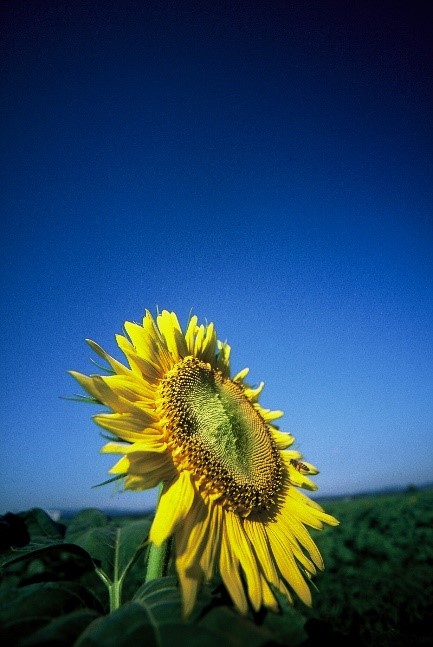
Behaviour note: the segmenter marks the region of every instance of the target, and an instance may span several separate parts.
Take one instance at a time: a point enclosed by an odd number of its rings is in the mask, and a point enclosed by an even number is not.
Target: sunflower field
[[[144,583],[148,535],[153,515],[110,517],[97,509],[84,509],[71,518],[65,517],[56,522],[40,508],[0,517],[1,564],[0,597],[0,638],[7,647],[44,645],[81,647],[182,646],[273,647],[284,646],[307,647],[331,640],[334,645],[385,647],[433,646],[433,489],[417,490],[411,487],[405,493],[326,500],[327,510],[341,521],[339,527],[312,533],[325,561],[325,570],[313,579],[313,606],[309,608],[298,602],[292,607],[275,591],[280,604],[280,613],[263,610],[243,616],[237,612],[221,581],[217,578],[201,589],[194,611],[186,620],[182,618],[181,599],[174,567],[169,563],[166,576]]]

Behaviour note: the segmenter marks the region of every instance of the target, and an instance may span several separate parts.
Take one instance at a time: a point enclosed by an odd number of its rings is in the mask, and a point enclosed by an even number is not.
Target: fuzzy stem
[[[119,608],[121,604],[121,592],[123,580],[119,580],[112,583],[109,587],[109,592],[110,612],[112,612]]]
[[[147,566],[146,576],[145,581],[147,582],[161,577],[166,574],[166,570],[168,562],[170,544],[167,539],[159,547],[153,543],[150,543]],[[163,483],[159,483],[159,489],[156,509],[157,509],[163,489]]]
[[[169,546],[168,541],[164,541],[159,547],[152,543],[150,545],[147,568],[145,581],[147,582],[161,577],[165,575]]]

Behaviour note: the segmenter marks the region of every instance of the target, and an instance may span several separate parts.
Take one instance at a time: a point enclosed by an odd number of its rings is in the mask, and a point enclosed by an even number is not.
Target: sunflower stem
[[[116,610],[120,607],[121,603],[121,593],[123,580],[119,580],[112,583],[109,587],[109,591],[110,613]]]
[[[149,551],[147,568],[145,581],[147,582],[156,579],[163,577],[166,573],[166,570],[169,545],[168,541],[165,541],[159,546],[152,543]]]
[[[150,543],[145,581],[147,582],[162,577],[166,574],[169,558],[170,541],[166,540],[158,546],[154,543]],[[163,488],[163,484],[162,481],[159,485],[156,510],[157,509],[161,496]]]

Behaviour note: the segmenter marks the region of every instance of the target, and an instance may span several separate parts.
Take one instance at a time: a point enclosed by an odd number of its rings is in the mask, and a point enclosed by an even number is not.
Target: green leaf
[[[14,596],[8,603],[4,601],[0,613],[0,620],[6,623],[15,619],[18,614],[21,618],[42,617],[54,617],[77,608],[94,608],[99,610],[99,605],[91,593],[83,586],[74,582],[44,582],[29,585],[16,589]]]
[[[30,539],[28,544],[19,548],[15,547],[2,551],[0,558],[0,566],[14,559],[32,552],[46,547],[63,543],[63,539],[65,531],[65,525],[54,522],[46,512],[39,508],[35,508],[28,511],[21,512],[17,515],[24,523]]]
[[[181,594],[176,576],[167,576],[158,579],[152,580],[143,584],[135,593],[133,600],[141,602],[149,611],[152,616],[157,619],[158,624],[163,624],[174,619],[182,620],[182,603]],[[212,604],[212,597],[208,587],[203,586],[198,597],[192,613],[187,622],[193,622],[202,615],[203,611]]]
[[[92,608],[99,611],[99,604],[92,594],[84,587],[74,582],[50,583],[42,583],[33,584],[14,589],[8,600],[2,600],[2,606],[0,610],[0,625],[2,629],[2,635],[7,645],[17,644],[15,640],[30,636],[54,619],[81,608]]]
[[[39,508],[35,508],[18,514],[25,522],[32,541],[39,540],[62,540],[65,533],[65,527],[63,524],[57,523],[43,510]]]
[[[57,523],[43,510],[39,508],[34,508],[28,511],[20,512],[18,515],[24,522],[30,537],[30,543],[24,548],[33,549],[52,545],[63,541],[66,528],[63,524]]]
[[[222,606],[211,609],[209,613],[205,614],[198,624],[207,637],[205,642],[207,647],[221,647],[222,644],[226,647],[258,647],[266,647],[290,644],[279,642],[270,630],[264,626],[257,625],[250,618],[242,616],[232,609],[226,606]]]
[[[160,623],[175,618],[181,618],[182,610],[182,605],[180,593],[175,576],[170,576],[153,580],[145,583],[139,588],[134,596],[133,600],[141,603],[144,607],[148,609],[149,614],[158,619]]]
[[[132,644],[146,645],[146,647],[180,647],[184,645],[190,647],[201,647],[206,644],[209,637],[208,631],[194,625],[194,616],[187,621],[183,620],[181,616],[181,598],[175,577],[169,576],[146,583],[138,590],[133,600],[104,618],[99,619],[87,628],[74,647],[95,647],[100,644],[106,647],[128,647]],[[196,611],[197,616],[199,612],[200,602]],[[205,599],[209,601],[209,596],[204,595]]]
[[[104,404],[95,398],[91,396],[88,396],[80,394],[77,394],[73,396],[60,396],[60,399],[68,401],[78,402],[82,403],[99,404]]]
[[[126,474],[126,473],[122,474],[119,474],[102,482],[92,486],[92,489],[98,488],[117,481],[125,478]],[[111,441],[114,439],[112,438],[107,436],[106,438]],[[118,438],[114,438],[115,441]]]
[[[131,647],[131,645],[144,645],[148,647],[183,647],[201,647],[205,644],[209,647],[221,647],[220,638],[212,642],[212,636],[206,628],[187,623],[178,618],[172,618],[169,614],[169,606],[167,606],[166,613],[163,620],[161,616],[153,617],[151,611],[151,607],[145,606],[137,600],[124,605],[116,611],[105,617],[97,620],[90,624],[73,646],[76,647],[94,647],[98,646],[111,647]]]
[[[93,564],[89,555],[86,551],[79,546],[74,544],[56,543],[49,546],[37,549],[28,548],[13,552],[14,556],[1,564],[3,569],[22,562],[39,559],[43,562],[54,561],[57,557],[61,558],[69,553],[75,558],[75,571],[87,571],[93,569]],[[77,560],[80,560],[81,567],[77,569]]]
[[[113,576],[114,562],[114,558],[116,546],[116,527],[107,516],[99,510],[88,509],[80,512],[70,523],[67,529],[66,535],[66,539],[84,548],[90,555],[94,561],[106,574],[111,580]]]
[[[32,635],[42,627],[44,623],[44,618],[32,617],[34,618],[28,618],[22,619],[18,618],[7,625],[0,624],[2,643],[7,645],[9,647],[21,646],[26,638]]]
[[[139,520],[129,521],[123,525],[119,525],[111,520],[99,510],[89,509],[81,512],[71,521],[66,533],[66,539],[80,546],[87,551],[94,561],[105,575],[111,582],[118,581],[124,577],[128,568],[134,561],[145,544],[150,527],[150,520],[144,518]]]
[[[88,609],[80,609],[56,618],[36,631],[30,636],[22,641],[22,647],[26,647],[46,645],[52,645],[56,647],[70,647],[86,628],[89,624],[100,616],[96,611]]]
[[[149,625],[147,616],[139,602],[129,602],[107,616],[96,620],[89,625],[74,643],[74,647],[129,647],[137,645],[149,647],[157,647],[159,644],[156,640],[152,627]]]
[[[212,597],[208,588],[204,586],[200,592],[192,615],[185,621],[182,617],[181,595],[176,578],[171,576],[162,578],[145,583],[137,591],[133,600],[141,603],[148,617],[148,623],[153,629],[153,635],[158,646],[169,647],[174,644],[179,645],[205,645],[209,647],[242,647],[246,644],[250,647],[259,647],[267,645],[299,645],[308,637],[303,629],[306,620],[286,603],[281,614],[269,614],[262,626],[258,625],[250,618],[241,616],[231,608],[218,604],[217,599]]]
[[[99,510],[94,508],[88,508],[80,511],[69,523],[66,532],[66,538],[70,540],[74,535],[79,534],[93,528],[101,527],[105,527],[110,521],[109,517],[106,514]]]

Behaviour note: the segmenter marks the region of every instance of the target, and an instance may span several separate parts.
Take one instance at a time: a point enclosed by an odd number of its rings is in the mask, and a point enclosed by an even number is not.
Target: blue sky
[[[99,408],[64,400],[80,390],[67,370],[94,371],[85,339],[92,338],[121,360],[114,338],[126,320],[140,321],[145,310],[174,309],[184,325],[191,310],[202,321],[214,321],[219,337],[231,343],[233,372],[248,365],[252,383],[265,382],[261,404],[285,411],[280,427],[292,433],[305,459],[321,468],[316,480],[321,495],[347,494],[385,487],[419,485],[433,480],[433,221],[432,42],[425,2],[134,2],[36,2],[8,2],[2,38],[1,298],[3,319],[1,341],[3,377],[1,416],[0,513],[38,507],[49,509],[87,507],[142,509],[154,504],[154,493],[116,493],[112,486],[92,488],[104,480],[114,459],[98,454],[103,441],[91,417]]]

